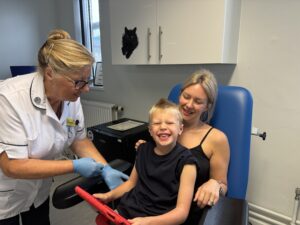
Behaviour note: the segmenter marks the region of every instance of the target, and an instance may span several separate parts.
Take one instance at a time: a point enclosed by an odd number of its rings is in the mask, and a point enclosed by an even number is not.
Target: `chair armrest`
[[[79,186],[83,189],[89,193],[104,192],[110,191],[106,185],[101,176],[91,177],[93,178],[87,178],[80,176],[77,177],[57,186],[54,191],[52,198],[52,202],[54,207],[58,209],[63,209],[71,207],[83,201],[83,199],[76,194],[75,190],[75,186]],[[117,159],[110,162],[109,161],[109,165],[113,168],[118,170],[122,172],[129,172],[132,168],[132,164],[126,161],[119,159]]]
[[[199,225],[248,225],[248,204],[246,200],[225,197],[221,197],[217,204],[214,206],[205,208],[202,216],[198,224]]]

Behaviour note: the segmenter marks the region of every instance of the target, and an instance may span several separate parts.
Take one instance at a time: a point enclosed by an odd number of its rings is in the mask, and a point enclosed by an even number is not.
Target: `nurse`
[[[111,168],[92,143],[86,136],[84,125],[84,118],[80,101],[80,95],[89,91],[89,81],[92,64],[94,63],[94,58],[84,46],[71,39],[68,33],[62,30],[54,30],[49,35],[47,40],[40,49],[38,55],[38,72],[11,78],[0,83],[0,183],[0,225],[18,225],[20,214],[23,225],[49,225],[49,194],[53,176],[65,174],[74,172],[86,177],[101,175],[111,190],[123,183],[122,179],[129,178],[124,174]],[[68,147],[80,158],[75,160],[54,160]]]

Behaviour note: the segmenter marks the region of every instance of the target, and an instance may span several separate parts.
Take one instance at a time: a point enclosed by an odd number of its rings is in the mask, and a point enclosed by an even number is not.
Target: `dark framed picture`
[[[98,86],[103,87],[103,75],[102,66],[102,62],[96,62],[96,65],[94,77],[94,86]]]

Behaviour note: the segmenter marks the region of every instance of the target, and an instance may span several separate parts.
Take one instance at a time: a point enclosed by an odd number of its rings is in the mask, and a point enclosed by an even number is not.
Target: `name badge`
[[[75,127],[76,125],[75,121],[73,121],[75,120],[71,118],[67,118],[67,122],[66,120],[67,124],[67,126],[71,127]]]

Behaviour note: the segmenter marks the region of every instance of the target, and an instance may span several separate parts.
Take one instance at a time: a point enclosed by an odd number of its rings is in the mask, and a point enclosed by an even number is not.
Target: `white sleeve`
[[[0,114],[0,153],[5,151],[9,158],[28,158],[28,143],[26,133],[23,124],[14,107],[14,104],[8,101],[6,97],[0,94],[0,103],[1,107]]]

